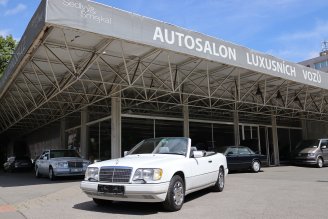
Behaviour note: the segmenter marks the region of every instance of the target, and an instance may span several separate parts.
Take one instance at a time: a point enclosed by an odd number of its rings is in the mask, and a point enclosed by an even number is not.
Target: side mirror
[[[47,160],[47,157],[45,156],[44,155],[43,160]]]
[[[203,152],[201,151],[193,151],[192,157],[195,158],[199,158],[203,157]]]
[[[326,149],[327,147],[328,146],[325,145],[321,146],[321,149]]]
[[[124,151],[124,157],[128,155],[129,151]]]

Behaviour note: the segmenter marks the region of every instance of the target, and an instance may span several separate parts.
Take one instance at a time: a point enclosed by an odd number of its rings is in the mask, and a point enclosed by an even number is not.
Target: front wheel
[[[35,169],[35,174],[36,178],[40,178],[39,168],[37,166]]]
[[[255,160],[254,162],[253,160],[252,167],[252,171],[256,173],[260,171],[261,167],[261,165],[259,161]]]
[[[182,179],[179,175],[174,175],[176,176],[173,176],[170,182],[170,183],[167,194],[166,199],[163,203],[164,208],[169,211],[177,211],[181,209],[183,204],[184,204],[184,198],[185,194],[184,183]]]
[[[225,177],[223,176],[225,176],[223,167],[220,167],[218,176],[217,180],[215,184],[212,188],[213,191],[216,192],[222,192],[224,188],[225,181]]]
[[[55,181],[55,177],[54,172],[52,167],[49,167],[49,179],[53,181],[54,179]]]
[[[317,160],[317,166],[318,168],[322,168],[323,166],[323,160],[320,156]]]

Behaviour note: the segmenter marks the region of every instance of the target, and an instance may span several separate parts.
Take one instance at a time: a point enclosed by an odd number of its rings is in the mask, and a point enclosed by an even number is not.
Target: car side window
[[[249,155],[250,153],[250,151],[246,148],[239,148],[238,153],[239,151],[239,155]]]
[[[320,146],[320,147],[325,146],[327,146],[328,144],[328,140],[322,140]]]
[[[227,155],[230,156],[234,156],[238,155],[238,148],[229,148],[227,152]]]

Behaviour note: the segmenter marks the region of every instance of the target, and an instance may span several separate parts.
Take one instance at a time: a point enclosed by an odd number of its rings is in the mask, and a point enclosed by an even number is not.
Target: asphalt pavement
[[[283,166],[263,168],[263,172],[255,173],[244,172],[228,174],[224,191],[220,193],[215,193],[205,190],[188,195],[182,209],[177,212],[167,212],[163,210],[161,204],[116,202],[104,207],[99,207],[79,189],[80,179],[74,178],[63,178],[53,182],[46,178],[36,179],[32,172],[26,173],[8,173],[0,172],[0,219],[17,219],[26,218],[30,219],[45,218],[49,219],[56,218],[60,219],[89,218],[133,218],[137,217],[152,218],[241,218],[328,218],[327,198],[328,190],[328,167],[319,169],[308,167]]]

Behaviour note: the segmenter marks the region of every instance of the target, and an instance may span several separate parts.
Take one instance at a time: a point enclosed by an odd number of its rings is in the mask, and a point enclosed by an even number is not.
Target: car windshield
[[[80,156],[76,150],[51,150],[50,153],[50,158],[66,157],[79,157],[80,159]]]
[[[182,155],[186,156],[187,152],[188,144],[188,139],[186,138],[156,138],[152,139],[148,139],[144,140],[135,146],[129,153],[129,155],[138,154],[173,154]]]
[[[319,140],[303,140],[305,141],[301,141],[297,146],[296,149],[312,148],[317,148],[319,144]]]
[[[220,153],[224,154],[228,148],[229,147],[220,147],[216,149],[218,150],[217,151]]]

